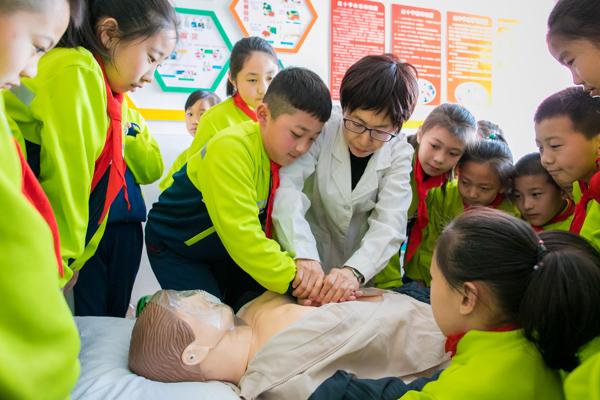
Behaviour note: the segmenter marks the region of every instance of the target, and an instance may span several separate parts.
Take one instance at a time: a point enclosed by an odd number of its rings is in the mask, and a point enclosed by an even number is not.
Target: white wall
[[[555,1],[550,0],[506,0],[499,2],[472,0],[437,1],[433,0],[380,0],[386,7],[386,51],[391,49],[391,4],[404,4],[437,9],[441,11],[457,11],[483,15],[495,18],[514,18],[521,22],[498,49],[501,55],[495,54],[492,106],[469,107],[478,119],[489,119],[499,124],[505,132],[515,158],[535,150],[532,118],[535,109],[542,99],[550,94],[571,84],[569,72],[550,57],[545,44],[546,18]],[[298,54],[283,53],[279,56],[285,66],[303,66],[314,70],[329,84],[329,38],[330,0],[312,0],[319,16]],[[147,121],[161,146],[167,169],[175,156],[191,142],[181,122]],[[176,7],[213,10],[217,15],[231,42],[234,43],[243,36],[229,10],[230,0],[175,0]],[[163,93],[154,82],[151,86],[131,96],[138,106],[148,108],[164,108],[175,109],[183,107],[187,94]],[[135,301],[141,295],[153,292],[158,286],[150,270],[145,255],[132,297]],[[154,184],[143,189],[149,208],[158,196],[158,190]],[[417,120],[425,119],[432,106],[419,106],[413,116]],[[216,92],[225,99],[225,78]],[[445,31],[445,18],[442,17],[442,32]]]

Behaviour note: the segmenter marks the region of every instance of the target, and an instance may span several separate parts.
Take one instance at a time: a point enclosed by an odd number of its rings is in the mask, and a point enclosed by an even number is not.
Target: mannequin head
[[[220,351],[220,344],[226,338],[236,337],[237,330],[233,310],[213,296],[203,291],[183,291],[161,290],[154,295],[137,320],[132,333],[129,355],[129,367],[134,373],[153,380],[165,382],[192,381],[203,381],[213,379],[227,380],[227,374],[221,371],[213,365],[220,357],[212,357],[211,353]]]

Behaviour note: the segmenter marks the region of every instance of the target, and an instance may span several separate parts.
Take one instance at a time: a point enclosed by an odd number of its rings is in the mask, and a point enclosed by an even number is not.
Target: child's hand
[[[318,296],[322,286],[324,274],[321,264],[317,260],[301,259],[296,259],[296,265],[297,271],[292,286],[295,289],[292,293],[293,296],[298,298],[315,300]]]

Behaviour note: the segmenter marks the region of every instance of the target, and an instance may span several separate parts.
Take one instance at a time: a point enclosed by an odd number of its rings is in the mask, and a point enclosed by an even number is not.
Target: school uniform
[[[406,238],[406,217],[411,198],[409,183],[413,150],[402,135],[386,143],[367,159],[357,159],[352,156],[343,135],[343,121],[341,112],[338,108],[324,126],[322,132],[308,152],[292,164],[281,169],[281,182],[276,195],[273,210],[273,220],[277,239],[283,248],[296,258],[319,260],[326,274],[334,267],[350,266],[358,270],[368,282],[384,268]],[[357,163],[363,162],[362,169]]]
[[[193,155],[182,169],[175,174],[173,184],[164,191],[149,212],[146,228],[146,244],[151,265],[163,289],[203,289],[225,300],[226,304],[235,305],[244,295],[243,291],[251,291],[255,295],[266,289],[280,293],[285,293],[296,272],[294,260],[286,253],[281,250],[278,243],[266,237],[261,222],[265,217],[271,182],[271,162],[264,147],[258,122],[248,121],[241,124],[228,128],[218,134],[199,152]]]
[[[50,206],[34,176],[12,137],[5,117],[3,99],[0,95],[0,206],[2,210],[0,221],[0,268],[3,272],[0,278],[0,290],[3,304],[0,308],[0,398],[7,399],[38,398],[42,395],[52,399],[68,398],[79,374],[78,356],[80,344],[76,327],[59,286],[61,267],[58,239],[58,230]]]
[[[586,345],[579,356],[581,364],[567,376],[564,382],[564,389],[566,400],[577,400],[581,399],[592,400],[600,400],[600,335]]]
[[[448,400],[452,399],[521,400],[532,399],[558,400],[563,398],[559,376],[557,372],[546,367],[540,354],[534,344],[528,341],[519,330],[501,332],[473,331],[466,333],[458,343],[457,350],[448,368],[443,371],[437,380],[426,384],[420,392],[412,391],[401,397],[402,400],[420,400],[431,399]]]
[[[549,221],[545,225],[541,226],[537,226],[533,225],[532,226],[536,232],[556,230],[569,231],[572,223],[575,207],[575,205],[573,201],[569,199],[567,203],[563,209]]]
[[[465,205],[458,189],[458,180],[453,180],[443,187],[435,188],[429,191],[427,198],[427,206],[429,221],[423,232],[423,240],[412,258],[404,267],[406,276],[411,279],[424,282],[426,286],[430,286],[431,279],[430,270],[431,261],[437,240],[446,226],[455,218],[467,209]],[[520,217],[520,213],[513,203],[502,195],[500,195],[487,207],[498,209],[516,217]]]
[[[361,379],[343,371],[339,371],[323,383],[311,396],[309,400],[325,400],[398,398],[402,400],[453,400],[474,399],[497,400],[559,400],[564,399],[558,372],[547,367],[535,345],[524,337],[521,330],[499,331],[484,331],[472,330],[463,335],[454,335],[446,342],[446,350],[454,354],[449,366],[445,370],[428,378],[420,378],[408,384],[395,377],[376,379]]]
[[[118,98],[108,91],[101,66],[89,50],[80,47],[71,49],[60,48],[52,50],[40,60],[37,77],[30,79],[23,79],[21,87],[5,93],[7,111],[18,126],[24,137],[28,160],[51,204],[57,220],[61,241],[61,251],[65,273],[61,285],[65,284],[78,269],[94,254],[106,227],[106,215],[112,198],[118,190],[120,173],[123,167],[120,135],[113,133],[121,113],[125,114],[126,102],[116,110],[112,99]]]
[[[570,227],[570,232],[578,234],[588,240],[596,249],[600,250],[600,196],[597,195],[600,191],[598,188],[588,188],[584,181],[577,181],[573,183],[573,197],[576,203],[575,211],[572,223]],[[579,220],[578,215],[581,215]]]
[[[408,142],[416,149],[412,161],[412,169],[410,182],[412,194],[412,200],[408,212],[407,234],[408,238],[404,255],[403,266],[410,262],[415,255],[421,243],[424,239],[424,232],[428,224],[428,207],[427,200],[428,194],[432,189],[442,187],[446,185],[450,177],[451,173],[445,173],[439,176],[433,177],[427,176],[422,167],[418,158],[418,146],[415,135],[408,137]],[[404,280],[411,279],[405,275],[403,279],[400,263],[400,251],[392,257],[386,268],[375,279],[381,282],[378,287],[388,288],[401,286]]]
[[[80,273],[75,288],[75,314],[81,316],[105,316],[124,317],[128,307],[132,289],[140,264],[143,246],[143,235],[142,222],[146,222],[146,208],[140,185],[149,184],[160,178],[163,170],[163,163],[159,147],[156,141],[151,135],[143,118],[136,110],[127,109],[126,122],[130,125],[124,140],[124,157],[127,167],[125,173],[128,202],[126,199],[123,187],[111,206],[106,229],[95,254],[89,259]]]
[[[167,174],[159,184],[159,188],[163,191],[167,189],[173,182],[173,175],[180,170],[190,157],[201,149],[215,135],[226,128],[251,120],[256,121],[256,116],[254,112],[243,100],[240,95],[236,93],[235,95],[216,105],[210,108],[203,114],[198,123],[197,129],[192,143],[189,148],[182,152],[175,161]]]

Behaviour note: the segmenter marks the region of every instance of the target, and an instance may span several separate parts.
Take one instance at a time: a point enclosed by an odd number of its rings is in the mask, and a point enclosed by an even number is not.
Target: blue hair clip
[[[488,136],[488,139],[494,140],[498,138],[498,136],[495,132],[491,132]]]

